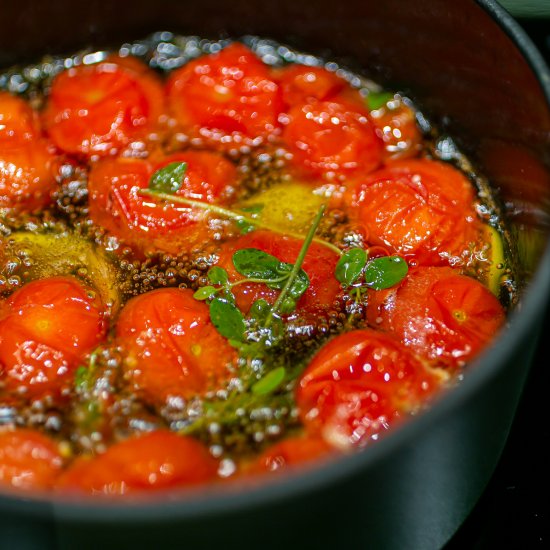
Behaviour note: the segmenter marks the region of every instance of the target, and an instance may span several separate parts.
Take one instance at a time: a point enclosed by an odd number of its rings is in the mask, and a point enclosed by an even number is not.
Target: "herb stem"
[[[259,220],[220,206],[166,193],[156,191],[149,189],[141,189],[138,194],[152,197],[169,202],[175,202],[217,214],[223,217],[247,223],[256,227],[269,230],[273,232],[290,236],[299,239],[304,239],[303,235],[292,231],[284,230],[274,227]],[[323,239],[313,237],[313,241],[331,250],[340,256],[344,253],[338,247]]]
[[[277,299],[273,305],[265,321],[265,328],[268,328],[271,323],[273,316],[277,314],[279,309],[295,280],[302,267],[304,261],[308,250],[314,238],[315,233],[317,230],[326,208],[326,205],[322,205],[317,213],[309,230],[305,238],[299,253],[286,282]]]
[[[262,283],[267,284],[278,283],[286,280],[290,276],[290,272],[277,278],[270,279],[256,278],[245,278],[229,284],[229,287],[232,288],[238,285],[245,283]]]

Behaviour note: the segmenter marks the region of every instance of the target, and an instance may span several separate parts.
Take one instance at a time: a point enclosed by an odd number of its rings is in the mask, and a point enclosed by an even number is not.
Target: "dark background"
[[[510,436],[498,467],[479,503],[461,528],[445,548],[445,550],[483,550],[496,548],[525,550],[550,548],[550,311],[541,332],[541,339]],[[520,24],[534,41],[550,67],[550,19],[535,20],[519,19]]]

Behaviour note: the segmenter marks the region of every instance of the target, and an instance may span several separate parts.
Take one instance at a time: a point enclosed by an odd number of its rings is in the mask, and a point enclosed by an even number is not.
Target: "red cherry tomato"
[[[105,325],[98,301],[74,279],[67,277],[54,277],[28,283],[0,304],[0,374],[5,390],[33,400],[49,395],[56,397],[72,385],[75,370],[84,358],[101,340],[105,333]]]
[[[307,274],[310,280],[310,286],[297,302],[297,314],[308,313],[318,315],[332,307],[337,299],[340,292],[340,284],[334,277],[335,268],[339,258],[336,253],[319,244],[314,242],[308,250],[302,268]],[[256,230],[226,244],[220,253],[220,258],[217,264],[227,270],[231,282],[245,278],[236,271],[232,261],[233,254],[238,250],[249,248],[255,248],[272,255],[283,262],[292,263],[296,261],[303,242],[298,239],[264,230]],[[269,303],[274,303],[281,290],[270,289],[265,283],[243,283],[232,288],[238,308],[247,313],[255,300],[264,299]]]
[[[449,367],[458,367],[471,359],[485,347],[505,321],[505,314],[498,300],[479,282],[469,277],[463,276],[451,268],[443,267],[427,267],[412,270],[401,285],[384,292],[372,292],[369,296],[368,319],[371,325],[394,333],[402,342],[419,356],[429,361]]]
[[[193,485],[206,482],[215,478],[217,471],[217,464],[202,444],[188,437],[180,436],[164,430],[156,430],[113,445],[103,454],[91,459],[82,458],[76,460],[60,478],[57,487],[63,491],[71,491],[84,492],[109,496],[120,496],[141,491],[151,491]]]
[[[384,146],[384,151],[383,156],[386,163],[390,162],[394,160],[407,158],[416,156],[420,152],[422,137],[416,123],[415,112],[400,99],[393,99],[391,108],[387,105],[375,110],[371,111],[371,119],[372,123],[376,129],[376,134],[382,139]]]
[[[86,157],[111,155],[119,152],[132,141],[141,140],[156,129],[159,118],[163,111],[163,92],[161,83],[153,73],[136,61],[130,61],[116,57],[112,57],[98,64],[77,66],[61,73],[54,79],[43,115],[44,126],[54,143],[65,152],[82,155]]]
[[[293,156],[293,165],[299,170],[310,176],[322,176],[328,179],[332,179],[337,176],[349,176],[359,173],[367,173],[377,168],[381,162],[382,142],[376,135],[367,111],[354,102],[334,99],[329,101],[310,101],[304,104],[298,104],[289,110],[287,123],[283,131],[283,139]]]
[[[335,450],[322,438],[313,436],[297,436],[282,441],[270,447],[259,456],[248,471],[255,473],[268,472],[273,472],[285,470],[289,467],[311,462],[331,453]]]
[[[216,330],[210,321],[208,305],[194,299],[192,291],[171,288],[152,291],[131,299],[121,312],[116,329],[117,339],[124,349],[126,357],[124,366],[127,376],[137,389],[143,393],[147,401],[154,403],[163,403],[172,398],[188,398],[215,388],[229,376],[228,366],[236,359],[236,352]]]
[[[165,157],[156,163],[147,160],[122,158],[102,160],[93,166],[89,178],[90,217],[96,223],[137,248],[177,253],[190,248],[195,243],[208,241],[211,236],[204,221],[207,216],[202,210],[192,209],[188,206],[174,203],[165,203],[148,196],[139,195],[139,191],[147,188],[152,175],[162,167],[175,162],[187,162],[187,167],[182,185],[175,195],[210,203],[225,203],[234,191],[236,180],[236,168],[232,163],[216,153],[197,151],[189,151]]]
[[[282,108],[279,88],[270,75],[268,68],[246,46],[235,42],[219,52],[193,60],[180,69],[173,72],[168,82],[167,91],[170,108],[177,121],[191,137],[199,137],[222,148],[229,148],[242,144],[253,145],[256,138],[265,139],[278,128],[278,116]]]
[[[282,91],[283,101],[287,106],[291,106],[304,103],[310,99],[319,100],[323,101],[333,97],[349,85],[347,82],[335,74],[321,67],[292,64],[280,71],[278,75],[278,80]]]
[[[308,429],[322,434],[326,440],[338,447],[365,444],[371,438],[375,438],[409,413],[419,408],[439,384],[439,377],[426,369],[404,346],[387,335],[376,331],[367,329],[354,331],[340,335],[321,348],[302,375],[296,390],[296,400],[302,421]]]
[[[351,207],[351,213],[364,228],[371,243],[388,247],[392,252],[401,255],[414,265],[438,265],[448,263],[451,256],[459,256],[468,252],[470,243],[480,240],[480,226],[473,208],[474,193],[471,184],[463,174],[449,165],[441,162],[423,159],[399,161],[360,180],[360,184],[351,189],[347,200]]]
[[[0,146],[4,147],[8,143],[12,143],[33,139],[40,135],[40,131],[36,114],[27,102],[23,99],[5,92],[0,92]]]
[[[61,472],[63,461],[56,444],[46,436],[36,431],[28,429],[17,429],[13,431],[0,431],[0,484],[19,490],[43,490],[50,489]]]

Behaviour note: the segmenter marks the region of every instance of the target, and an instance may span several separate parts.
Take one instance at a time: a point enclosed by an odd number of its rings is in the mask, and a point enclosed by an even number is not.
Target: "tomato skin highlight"
[[[126,358],[123,365],[127,378],[149,403],[161,404],[172,398],[188,398],[213,389],[229,376],[229,367],[236,359],[236,352],[216,330],[210,321],[208,305],[194,299],[192,290],[170,288],[151,291],[131,299],[122,310],[116,328],[117,341],[124,350]]]
[[[310,177],[322,177],[329,180],[339,177],[347,177],[361,173],[369,173],[381,164],[382,142],[375,133],[367,111],[354,102],[338,98],[327,101],[311,101],[293,106],[288,113],[288,122],[284,128],[282,138],[293,156],[292,165],[298,172]]]
[[[342,334],[325,344],[314,357],[300,378],[296,391],[296,400],[301,418],[309,432],[321,434],[329,443],[341,448],[367,444],[369,439],[376,438],[391,426],[399,422],[409,413],[419,408],[440,384],[440,378],[428,370],[401,344],[386,334],[368,329],[363,329]]]
[[[0,304],[0,374],[5,390],[32,400],[51,395],[56,398],[60,396],[63,390],[72,386],[74,373],[79,364],[85,357],[104,337],[106,330],[102,309],[97,299],[90,298],[87,291],[76,280],[69,277],[54,277],[28,283]]]
[[[197,243],[208,241],[211,236],[206,223],[207,214],[203,211],[179,204],[163,202],[152,197],[140,195],[139,191],[148,188],[151,177],[157,170],[174,162],[187,162],[187,168],[182,185],[175,195],[210,203],[226,203],[235,191],[237,173],[235,166],[221,155],[203,151],[189,151],[149,160],[120,158],[102,160],[92,167],[89,178],[90,216],[93,221],[124,241],[140,250],[160,250],[171,253],[178,253]]]
[[[91,459],[83,458],[77,459],[59,479],[57,486],[58,491],[67,492],[83,492],[107,496],[121,496],[142,491],[152,491],[193,485],[213,480],[217,472],[217,463],[202,444],[192,438],[180,436],[165,430],[152,431],[115,444],[108,448],[106,452]]]
[[[388,247],[392,253],[400,255],[413,265],[444,265],[449,263],[449,258],[467,253],[470,243],[480,241],[481,225],[472,206],[474,197],[471,184],[462,173],[443,162],[421,159],[397,161],[388,167],[360,179],[358,184],[347,191],[346,200],[352,217],[363,227],[372,244]]]
[[[199,138],[220,149],[228,149],[242,144],[253,145],[256,138],[264,140],[276,131],[279,125],[278,118],[282,108],[280,88],[273,79],[266,65],[250,50],[242,44],[233,43],[219,52],[193,60],[171,74],[166,89],[171,112],[181,127],[190,137]]]
[[[451,368],[458,368],[471,359],[487,345],[505,321],[505,312],[496,297],[484,286],[474,279],[461,275],[455,270],[445,267],[421,267],[411,271],[401,285],[384,292],[369,292],[369,305],[367,309],[367,317],[370,324],[380,329],[391,332],[420,357],[435,364]]]
[[[302,268],[307,274],[310,280],[310,284],[308,288],[298,301],[296,312],[319,315],[331,308],[338,299],[341,290],[340,285],[334,275],[335,268],[339,258],[336,253],[313,241],[307,253]],[[235,268],[232,261],[233,254],[238,250],[248,248],[255,248],[272,255],[283,262],[292,263],[296,261],[303,242],[298,239],[264,230],[255,230],[233,241],[229,242],[222,248],[217,264],[228,271],[230,283],[243,278]],[[237,307],[247,313],[255,300],[262,299],[273,305],[281,290],[272,289],[263,283],[244,283],[233,287],[232,291],[235,295]]]
[[[0,485],[18,490],[28,491],[45,490],[51,489],[60,473],[63,461],[55,442],[39,432],[31,429],[18,428],[12,431],[0,431]]]
[[[55,77],[42,118],[44,128],[57,147],[68,153],[86,157],[113,155],[119,153],[133,141],[145,139],[149,133],[157,129],[159,118],[163,111],[163,90],[160,81],[152,71],[135,60],[131,61],[113,56],[100,63],[92,65],[80,65],[64,71]]]

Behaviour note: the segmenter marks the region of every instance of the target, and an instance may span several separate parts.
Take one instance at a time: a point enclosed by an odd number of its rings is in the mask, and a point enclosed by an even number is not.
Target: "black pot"
[[[340,0],[256,2],[247,0],[197,2],[169,0],[68,1],[0,1],[0,67],[35,60],[47,53],[70,53],[87,46],[102,48],[162,30],[213,37],[252,34],[271,37],[305,50],[347,60],[374,79],[408,92],[431,117],[452,135],[497,188],[517,242],[520,277],[526,288],[508,326],[491,347],[470,366],[461,385],[446,394],[427,412],[364,451],[298,475],[280,477],[245,488],[208,488],[192,493],[171,493],[143,504],[103,503],[0,496],[0,548],[174,548],[324,548],[429,549],[442,547],[471,510],[495,468],[507,436],[527,372],[550,289],[550,250],[548,246],[550,203],[549,145],[550,133],[550,73],[526,36],[493,0],[382,0]]]

